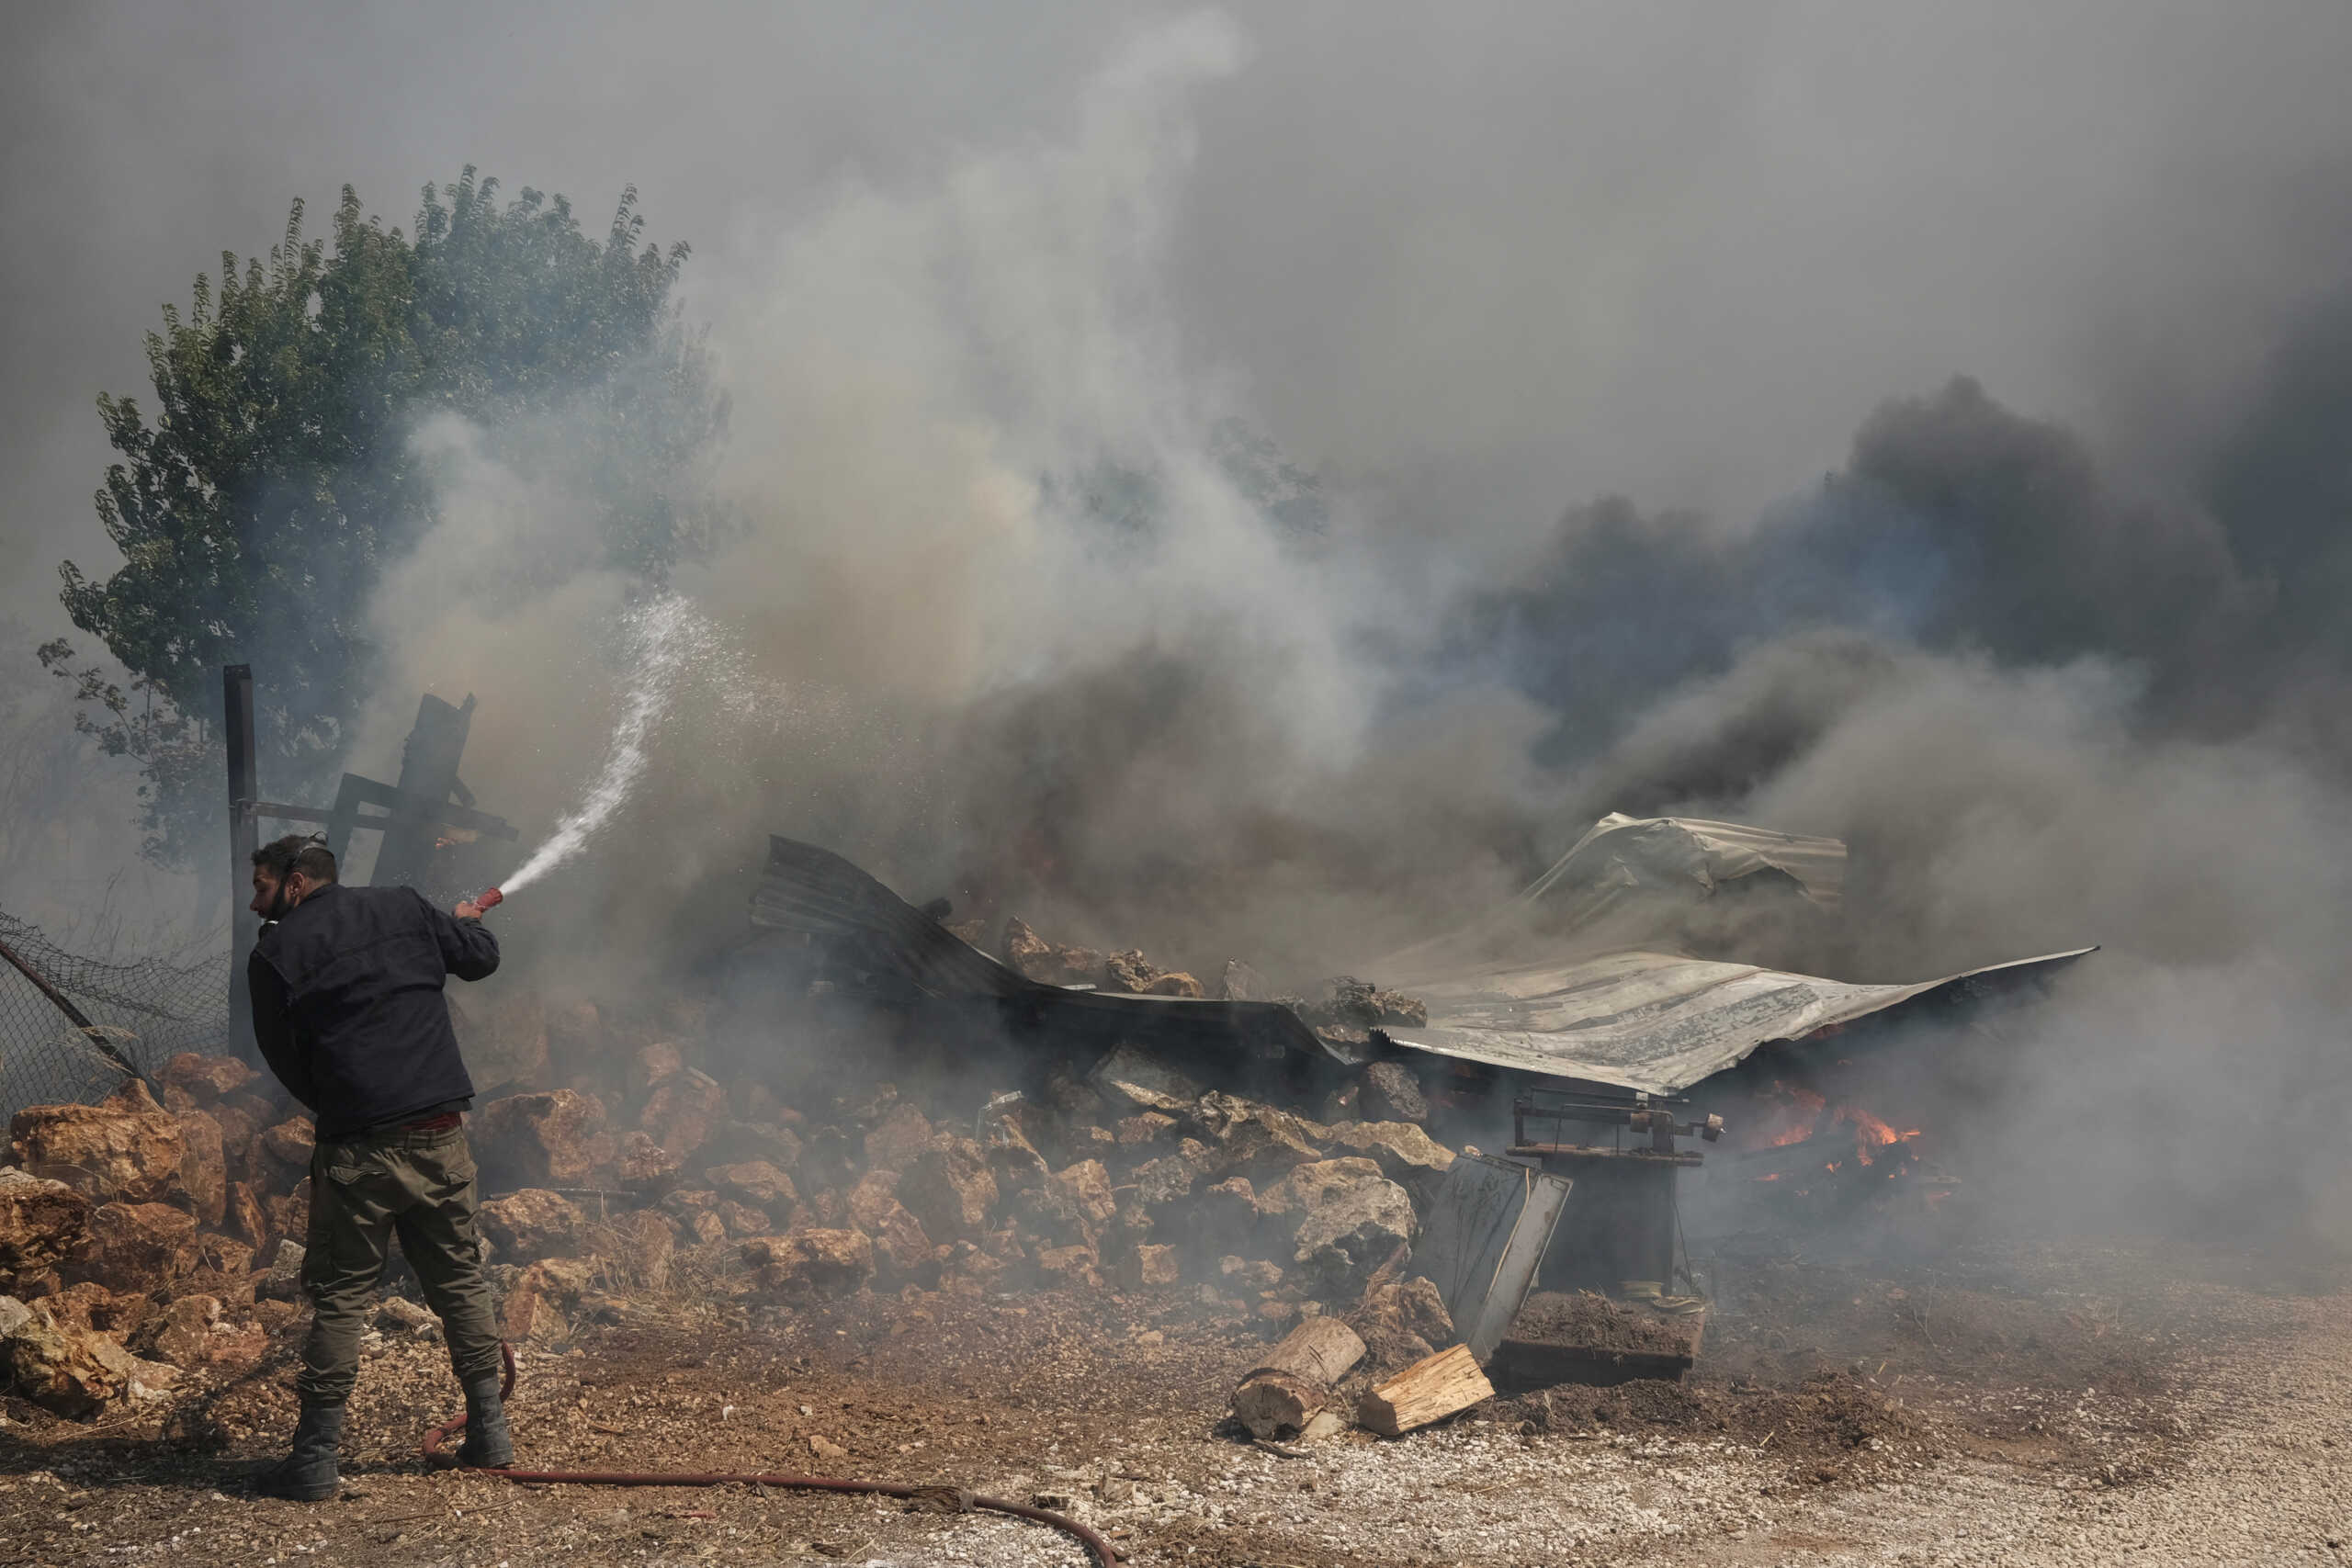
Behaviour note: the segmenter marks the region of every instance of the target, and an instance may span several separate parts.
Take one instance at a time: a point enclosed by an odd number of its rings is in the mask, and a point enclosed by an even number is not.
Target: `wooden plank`
[[[1465,1343],[1434,1353],[1366,1392],[1358,1409],[1358,1423],[1384,1436],[1396,1437],[1451,1416],[1493,1396],[1495,1391]]]

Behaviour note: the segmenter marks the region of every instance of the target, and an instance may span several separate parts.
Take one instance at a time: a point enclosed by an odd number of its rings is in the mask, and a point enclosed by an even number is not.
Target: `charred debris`
[[[751,906],[752,932],[718,992],[603,1009],[512,991],[458,1019],[482,1095],[472,1125],[486,1197],[482,1218],[510,1340],[546,1348],[684,1295],[756,1311],[866,1292],[1001,1294],[1035,1288],[1158,1294],[1262,1332],[1270,1346],[1232,1393],[1237,1432],[1279,1443],[1356,1426],[1395,1436],[1486,1398],[1488,1370],[1542,1382],[1676,1376],[1700,1355],[1708,1305],[1683,1257],[1678,1184],[1697,1172],[1755,1202],[1931,1206],[1945,1190],[1917,1122],[1848,1101],[1838,1066],[1917,1037],[1906,1021],[2028,995],[2069,953],[1901,986],[1860,987],[1749,963],[1681,941],[1718,900],[1799,900],[1798,919],[1834,918],[1843,846],[1718,824],[1608,818],[1510,909],[1374,965],[1396,988],[1339,980],[1311,999],[1279,999],[1239,961],[1205,985],[1143,956],[1057,946],[1013,919],[990,931],[910,903],[832,852],[777,838]],[[184,1053],[97,1104],[32,1105],[16,1113],[0,1191],[0,1353],[20,1396],[74,1418],[252,1369],[297,1316],[311,1129],[266,1077],[228,1053]],[[384,1307],[385,1333],[434,1332],[431,1317],[396,1288]]]

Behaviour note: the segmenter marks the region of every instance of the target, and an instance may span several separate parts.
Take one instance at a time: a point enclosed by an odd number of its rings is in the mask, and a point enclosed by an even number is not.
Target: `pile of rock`
[[[1205,1303],[1250,1312],[1278,1327],[1321,1310],[1346,1310],[1406,1275],[1418,1229],[1417,1204],[1455,1156],[1424,1131],[1429,1109],[1413,1077],[1394,1062],[1372,1066],[1329,1099],[1328,1122],[1202,1086],[1174,1065],[1125,1046],[1095,1061],[1062,1060],[1044,1075],[1044,1091],[949,1105],[873,1082],[787,1106],[756,1073],[721,1082],[689,1033],[628,1051],[617,1075],[496,1099],[481,1107],[471,1135],[488,1191],[482,1217],[514,1339],[560,1339],[582,1318],[626,1313],[632,1290],[662,1288],[690,1259],[696,1278],[749,1296],[786,1301],[876,1289],[995,1292],[1039,1287],[1189,1290]],[[602,1025],[570,1009],[560,1031],[583,1044]]]
[[[10,1122],[11,1166],[0,1169],[0,1346],[17,1393],[62,1414],[79,1416],[170,1384],[178,1370],[249,1365],[265,1352],[269,1324],[293,1314],[288,1303],[257,1303],[257,1290],[273,1277],[260,1263],[279,1239],[301,1235],[307,1217],[311,1128],[254,1069],[231,1058],[182,1054],[164,1066],[163,1101],[135,1079],[99,1103],[31,1106]]]
[[[773,1063],[730,1072],[698,1005],[674,1001],[654,1023],[514,994],[458,1021],[476,1081],[507,1085],[479,1101],[469,1128],[484,1193],[481,1228],[510,1339],[561,1342],[586,1322],[628,1316],[635,1299],[690,1288],[783,1303],[868,1291],[1001,1292],[1041,1287],[1184,1291],[1211,1308],[1252,1315],[1275,1331],[1323,1312],[1358,1313],[1408,1278],[1419,1203],[1455,1156],[1426,1133],[1430,1111],[1411,1073],[1388,1061],[1365,1068],[1306,1114],[1204,1084],[1132,1047],[1055,1063],[1022,1093],[975,1096],[971,1081],[925,1096],[860,1077],[858,1050],[790,1054],[814,1078],[780,1079]],[[170,1383],[175,1371],[249,1367],[296,1313],[313,1131],[267,1077],[234,1058],[181,1055],[161,1071],[162,1100],[133,1082],[97,1105],[30,1106],[11,1121],[12,1166],[0,1172],[0,1352],[18,1393],[76,1416]],[[1142,990],[1197,994],[1191,977],[1155,972],[1136,955],[1059,951],[1055,962]],[[1339,995],[1334,1028],[1397,1002]],[[1406,1334],[1381,1362],[1430,1348]]]

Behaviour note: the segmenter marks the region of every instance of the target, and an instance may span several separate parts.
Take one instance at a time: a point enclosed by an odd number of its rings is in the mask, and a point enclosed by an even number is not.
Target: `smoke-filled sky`
[[[265,249],[298,194],[322,215],[346,180],[391,222],[463,164],[571,197],[591,224],[634,182],[656,237],[693,242],[684,293],[734,403],[718,485],[741,526],[679,585],[723,655],[696,660],[620,837],[514,902],[584,916],[564,945],[740,927],[740,903],[693,897],[743,868],[771,828],[836,844],[922,896],[981,888],[1073,939],[1328,973],[1509,889],[1608,808],[1729,815],[1853,840],[1871,917],[1836,962],[1889,979],[2102,941],[2050,1016],[2042,1102],[2075,1109],[2127,1080],[2167,1136],[2342,1078],[2344,979],[2332,953],[2352,916],[2352,641],[2344,632],[2352,446],[2352,8],[2081,4],[1165,7],[55,6],[21,23],[6,85],[14,346],[5,372],[6,611],[29,642],[56,632],[55,558],[107,567],[87,500],[105,459],[91,399],[144,387],[138,335],[224,249]],[[535,832],[582,795],[631,670],[611,637],[627,589],[591,569],[550,572],[594,465],[517,469],[460,425],[420,426],[445,475],[441,526],[388,572],[372,612],[391,664],[353,765],[389,767],[420,688],[482,697],[468,782]],[[1302,531],[1236,475],[1234,436],[1320,478],[1324,526]],[[1150,502],[1124,534],[1071,497],[1138,475]],[[2222,1160],[2181,1181],[2234,1192],[2250,1171]],[[534,449],[563,452],[560,410]]]
[[[1191,363],[1237,381],[1276,440],[1309,467],[1329,462],[1396,502],[1391,525],[1471,547],[1538,531],[1575,499],[1610,491],[1736,517],[1838,462],[1854,424],[1878,400],[1973,373],[2006,402],[2075,423],[2098,443],[2164,456],[2205,438],[2284,321],[2334,284],[2352,219],[2344,170],[2352,105],[2340,88],[2352,15],[2331,4],[2082,3],[1422,6],[1351,3],[1252,8],[1238,27],[1238,64],[1200,84],[1186,112],[1198,151],[1168,218],[1165,303]],[[852,184],[922,182],[966,152],[1065,135],[1090,73],[1169,7],[1011,3],[975,6],[130,4],[40,4],[16,10],[5,87],[11,353],[0,385],[7,612],[53,619],[49,578],[60,555],[104,558],[87,499],[105,458],[93,396],[144,388],[138,333],[225,249],[266,249],[297,194],[322,219],[346,180],[390,221],[407,222],[419,184],[473,162],[508,181],[568,193],[592,220],[633,180],[660,234],[692,240],[695,288],[736,276],[775,227],[804,220]]]

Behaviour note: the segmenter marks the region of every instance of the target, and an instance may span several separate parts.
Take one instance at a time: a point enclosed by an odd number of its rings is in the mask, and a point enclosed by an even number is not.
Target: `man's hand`
[[[480,919],[483,912],[471,899],[462,899],[454,906],[452,912],[455,917],[463,919]]]

